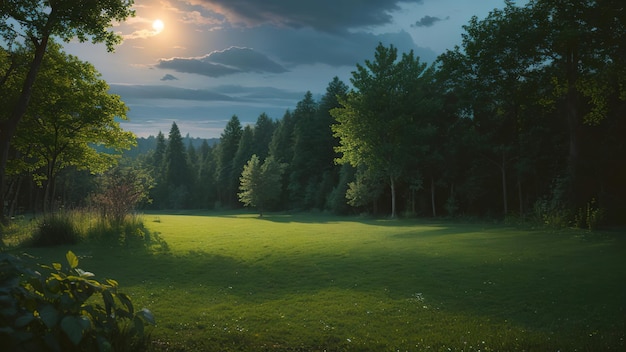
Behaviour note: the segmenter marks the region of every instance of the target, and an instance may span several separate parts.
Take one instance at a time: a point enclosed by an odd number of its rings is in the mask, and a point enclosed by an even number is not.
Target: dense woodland
[[[626,207],[626,13],[621,1],[535,1],[521,7],[507,1],[505,9],[492,11],[486,19],[473,18],[466,26],[461,46],[447,51],[429,66],[411,53],[398,53],[394,46],[379,45],[371,58],[356,66],[349,83],[333,78],[319,101],[309,92],[281,117],[271,117],[261,112],[255,124],[244,126],[234,114],[217,141],[184,138],[174,121],[169,133],[139,140],[141,149],[131,149],[118,165],[144,174],[151,201],[142,204],[145,209],[234,209],[244,207],[239,197],[242,172],[254,155],[259,165],[270,158],[278,164],[280,187],[264,209],[275,211],[326,211],[338,214],[366,213],[396,216],[460,216],[533,219],[552,225],[591,225],[625,223]],[[73,161],[59,162],[58,154],[41,164],[42,157],[31,152],[54,144],[51,139],[32,141],[32,129],[54,119],[34,101],[14,138],[5,185],[6,213],[14,214],[51,208],[88,206],[105,168],[101,162],[86,166]],[[82,143],[103,154],[128,147],[127,143],[109,143],[120,136],[88,140]],[[3,56],[3,75],[11,67],[8,54]],[[56,46],[50,59],[63,60],[63,54]],[[65,105],[83,100],[80,96],[64,101]],[[51,78],[49,83],[40,77],[37,84],[58,84]],[[110,116],[126,114],[112,108]],[[73,156],[84,160],[84,150]],[[186,117],[172,116],[173,121]]]

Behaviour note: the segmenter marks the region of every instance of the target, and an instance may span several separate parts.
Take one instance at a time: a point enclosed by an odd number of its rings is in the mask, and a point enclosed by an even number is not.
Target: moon
[[[152,27],[156,33],[160,33],[164,28],[164,23],[162,20],[158,19],[157,19],[153,21],[152,26]]]

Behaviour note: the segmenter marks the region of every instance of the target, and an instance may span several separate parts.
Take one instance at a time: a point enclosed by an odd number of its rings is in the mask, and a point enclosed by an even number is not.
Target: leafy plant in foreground
[[[39,266],[46,274],[30,269],[25,265],[23,259],[6,253],[0,253],[0,343],[11,351],[138,351],[147,348],[148,339],[145,330],[145,325],[156,324],[152,313],[146,309],[135,311],[129,296],[118,291],[118,282],[108,278],[104,284],[94,279],[94,274],[78,268],[78,257],[71,250],[66,254],[67,266],[55,262],[50,266],[43,265]],[[101,295],[101,304],[94,298]]]

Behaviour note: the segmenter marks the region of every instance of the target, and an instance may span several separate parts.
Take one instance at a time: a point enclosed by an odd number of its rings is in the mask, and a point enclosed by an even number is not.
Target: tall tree
[[[153,201],[153,206],[157,208],[166,208],[167,187],[165,175],[165,157],[167,149],[167,141],[162,131],[159,131],[156,137],[156,146],[150,157],[150,167],[155,184],[151,191],[151,198]]]
[[[238,148],[243,131],[239,118],[234,114],[225,127],[216,150],[217,156],[217,172],[216,180],[219,194],[218,199],[223,205],[231,207],[235,205],[236,197],[236,188],[233,187],[232,174],[233,176],[233,161]]]
[[[61,1],[35,0],[31,1],[0,1],[0,35],[3,39],[0,43],[4,55],[10,55],[20,52],[25,45],[32,48],[34,55],[30,58],[28,71],[24,77],[18,98],[8,109],[8,116],[3,116],[0,122],[0,219],[4,219],[4,199],[5,171],[11,141],[20,121],[26,113],[32,94],[34,84],[44,58],[50,39],[54,36],[66,41],[76,38],[82,42],[90,39],[94,42],[101,42],[106,44],[108,50],[112,51],[115,45],[121,42],[121,36],[113,31],[106,30],[116,22],[122,21],[135,14],[131,9],[133,0],[109,0],[84,2],[77,6],[75,2]],[[1,75],[11,74],[11,67]],[[10,62],[17,63],[13,58]]]
[[[56,175],[63,169],[70,166],[96,173],[105,171],[116,163],[115,155],[96,150],[95,146],[103,146],[118,154],[136,144],[134,133],[122,130],[117,119],[126,119],[127,108],[118,95],[108,94],[109,88],[105,81],[100,79],[100,75],[91,64],[82,62],[75,57],[62,52],[59,44],[50,44],[39,77],[33,88],[34,95],[27,113],[21,123],[21,127],[17,132],[14,146],[31,166],[33,173],[44,185],[44,210],[48,211],[53,194]]]
[[[233,184],[230,186],[234,188],[232,189],[237,189],[239,185],[239,178],[247,161],[251,158],[254,153],[254,131],[252,126],[246,125],[243,129],[241,137],[239,141],[238,148],[232,161],[232,174],[230,179]]]
[[[257,155],[259,159],[264,160],[267,156],[269,152],[269,148],[270,144],[276,125],[272,119],[267,115],[267,114],[263,113],[259,115],[254,127],[253,148],[253,153]]]
[[[302,100],[298,102],[296,108],[293,113],[294,125],[293,136],[293,154],[292,159],[289,164],[289,182],[288,187],[291,206],[297,208],[308,208],[311,204],[306,201],[307,187],[312,177],[319,175],[319,157],[321,156],[319,152],[319,132],[316,128],[316,124],[317,104],[313,98],[311,91],[307,92]]]
[[[388,48],[380,44],[376,48],[374,61],[366,60],[364,65],[357,64],[357,70],[352,73],[351,81],[355,89],[348,94],[347,98],[341,101],[342,107],[331,111],[337,122],[332,126],[336,137],[340,138],[340,144],[336,151],[343,155],[336,160],[341,163],[349,163],[354,166],[363,166],[370,171],[384,175],[390,188],[391,200],[391,217],[396,218],[396,187],[415,151],[413,142],[415,134],[414,119],[420,108],[415,104],[421,100],[420,93],[421,78],[426,70],[426,64],[420,62],[413,52],[403,54],[399,61],[397,50],[393,45]]]
[[[180,131],[176,123],[173,122],[169,133],[165,159],[165,183],[168,188],[168,195],[169,205],[175,209],[187,206],[187,202],[192,185],[192,179],[187,159],[186,151]]]

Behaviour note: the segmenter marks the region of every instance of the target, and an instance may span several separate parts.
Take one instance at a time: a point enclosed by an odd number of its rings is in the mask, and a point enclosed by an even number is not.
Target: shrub
[[[602,208],[597,207],[596,201],[597,200],[593,199],[587,203],[585,208],[579,208],[578,212],[574,220],[576,227],[581,228],[585,228],[591,231],[596,230],[601,224],[604,219],[604,212]]]
[[[50,266],[40,266],[37,271],[29,269],[21,258],[0,252],[0,314],[0,345],[11,351],[112,351],[139,351],[147,349],[149,340],[145,330],[146,325],[155,323],[151,312],[145,309],[136,312],[129,296],[118,291],[117,281],[107,279],[104,284],[93,279],[94,274],[78,268],[78,258],[71,251],[66,254],[67,266],[55,263]],[[96,303],[98,294],[102,303]]]
[[[134,246],[149,245],[150,239],[150,233],[145,227],[141,216],[133,215],[126,217],[118,223],[108,221],[102,218],[98,219],[88,230],[88,238],[111,245],[128,246]]]
[[[37,226],[30,243],[31,246],[40,247],[44,247],[77,243],[80,237],[73,220],[69,213],[62,212],[60,213],[48,214],[38,221]]]

